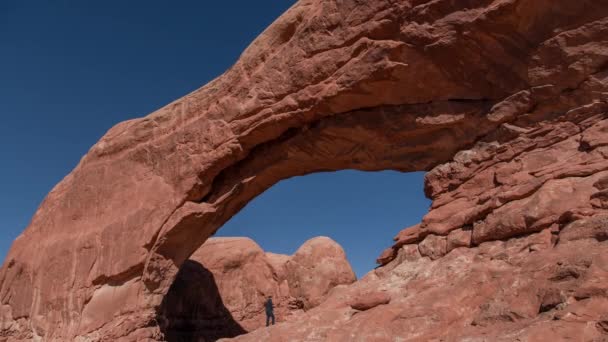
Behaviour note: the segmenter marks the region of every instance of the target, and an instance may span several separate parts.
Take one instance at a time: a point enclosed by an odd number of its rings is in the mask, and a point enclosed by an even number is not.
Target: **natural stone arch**
[[[93,147],[76,168],[47,196],[28,228],[14,244],[2,269],[0,295],[5,333],[25,340],[40,335],[51,339],[143,337],[160,338],[154,328],[154,314],[182,262],[245,203],[281,179],[318,171],[346,169],[418,171],[428,170],[453,158],[456,153],[479,143],[515,139],[519,133],[517,124],[533,125],[572,113],[571,109],[594,103],[582,116],[596,115],[605,84],[593,75],[605,69],[607,56],[592,49],[603,36],[608,7],[595,1],[469,1],[456,7],[453,1],[338,1],[302,0],[281,17],[250,46],[233,67],[210,84],[142,119],[129,121],[115,126]],[[445,234],[445,230],[431,228],[427,230]],[[428,183],[427,193],[437,193]]]

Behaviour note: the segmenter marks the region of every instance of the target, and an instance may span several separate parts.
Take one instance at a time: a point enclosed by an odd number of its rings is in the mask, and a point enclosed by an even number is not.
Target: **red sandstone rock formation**
[[[281,179],[313,172],[342,169],[428,171],[424,188],[434,204],[416,230],[399,234],[396,245],[382,255],[385,277],[372,275],[345,292],[359,299],[358,286],[371,293],[390,292],[391,301],[331,300],[311,311],[323,324],[308,319],[256,333],[275,341],[284,336],[339,340],[431,339],[440,334],[446,339],[467,336],[500,340],[526,339],[604,338],[607,326],[605,313],[605,230],[596,221],[606,210],[608,71],[608,3],[595,0],[409,0],[346,1],[302,0],[269,27],[225,74],[204,87],[142,119],[125,122],[110,130],[43,202],[26,231],[14,242],[0,273],[0,336],[13,340],[163,340],[156,317],[180,267],[222,224],[254,197]],[[577,288],[589,289],[583,296]]]
[[[608,130],[608,121],[603,120],[603,114],[595,115],[608,109],[607,103],[599,102],[577,111],[589,111],[590,116],[582,121],[567,121],[567,117],[562,117],[560,121],[530,129],[505,142],[481,143],[469,150],[459,152],[453,161],[437,167],[426,175],[426,192],[433,200],[430,212],[424,217],[421,224],[404,230],[395,237],[396,244],[378,259],[379,264],[386,264],[395,257],[400,247],[409,244],[417,244],[422,255],[437,258],[458,247],[466,247],[488,241],[505,239],[537,232],[552,226],[554,234],[559,233],[559,227],[568,222],[604,213],[608,208],[602,200],[608,178],[606,157],[608,152],[600,141],[606,138],[597,132]],[[588,144],[597,148],[587,148]]]
[[[292,321],[267,329],[261,329],[233,340],[238,342],[259,341],[442,341],[495,341],[500,342],[591,341],[602,342],[608,339],[608,216],[596,216],[565,224],[559,233],[557,243],[553,241],[551,228],[525,236],[486,242],[474,247],[458,247],[437,260],[420,256],[405,257],[409,245],[399,248],[399,258],[384,267],[371,272],[352,286],[336,288],[324,303]]]
[[[324,299],[331,289],[339,285],[349,284],[357,279],[349,264],[341,247],[330,239],[321,237],[310,240],[301,246],[292,257],[285,265],[287,272],[287,280],[289,285],[291,297],[292,296],[302,302],[304,309],[308,309],[319,305]]]
[[[235,336],[265,326],[264,302],[267,296],[272,295],[275,306],[275,315],[278,323],[296,317],[321,302],[334,286],[352,284],[356,278],[341,247],[331,239],[324,237],[318,237],[308,241],[292,256],[265,253],[255,242],[247,238],[210,238],[201,248],[196,251],[181,269],[164,302],[159,319],[162,323],[162,329],[167,339],[214,340],[218,338]]]

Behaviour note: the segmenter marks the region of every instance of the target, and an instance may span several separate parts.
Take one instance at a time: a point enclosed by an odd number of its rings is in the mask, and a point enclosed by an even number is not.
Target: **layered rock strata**
[[[608,122],[605,118],[608,105],[604,102],[599,102],[575,109],[558,120],[537,125],[517,133],[507,131],[499,132],[507,136],[491,136],[488,142],[480,142],[471,149],[459,152],[451,162],[436,167],[426,175],[425,186],[427,194],[433,201],[429,212],[418,225],[403,230],[395,238],[395,245],[383,253],[377,261],[381,264],[386,264],[396,257],[400,247],[415,244],[422,255],[435,259],[444,255],[454,248],[476,246],[486,241],[503,240],[533,233],[549,228],[555,236],[570,222],[607,213],[608,206],[604,199],[608,183],[608,146],[603,142],[608,135]]]

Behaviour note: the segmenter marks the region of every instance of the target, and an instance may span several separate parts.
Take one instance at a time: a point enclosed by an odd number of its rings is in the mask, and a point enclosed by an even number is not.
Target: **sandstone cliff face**
[[[277,323],[292,319],[322,302],[330,290],[339,285],[353,284],[356,278],[341,247],[331,239],[324,237],[318,237],[305,242],[294,256],[265,253],[253,240],[246,238],[211,238],[183,265],[167,295],[158,318],[166,340],[214,340],[218,338],[235,336],[264,327],[266,318],[264,304],[267,296],[272,295]]]
[[[53,189],[36,213],[29,227],[15,242],[0,273],[0,335],[13,340],[40,338],[63,340],[113,340],[164,339],[155,317],[179,269],[210,235],[251,199],[281,179],[313,172],[350,168],[368,170],[430,171],[425,181],[426,193],[433,201],[432,209],[420,225],[399,235],[395,246],[385,252],[379,262],[390,265],[390,260],[432,259],[438,269],[454,269],[447,263],[461,250],[472,260],[485,246],[549,230],[556,241],[582,230],[588,235],[602,229],[576,222],[596,218],[606,211],[608,55],[608,4],[595,0],[466,0],[409,0],[345,1],[301,0],[269,27],[225,74],[204,87],[142,119],[125,122],[114,127],[85,156],[75,170]],[[557,246],[527,257],[507,272],[525,277],[527,264],[552,265],[555,253],[575,253],[565,261],[595,255],[603,248],[603,238],[592,237],[588,245]],[[410,325],[417,331],[394,330],[395,335],[425,336],[432,322],[464,322],[456,316],[470,317],[460,310],[453,316],[432,316],[433,320]],[[363,309],[388,300],[382,293],[354,306]],[[585,326],[607,326],[591,313]],[[440,277],[422,285],[442,288]],[[515,251],[507,249],[499,258],[509,258]],[[534,319],[528,308],[518,316]],[[508,301],[498,289],[491,296]],[[601,302],[587,301],[593,311]],[[602,275],[592,270],[593,280]]]

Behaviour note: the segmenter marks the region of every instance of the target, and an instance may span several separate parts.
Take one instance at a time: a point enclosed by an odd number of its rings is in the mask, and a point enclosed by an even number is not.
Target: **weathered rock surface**
[[[287,270],[287,279],[292,296],[302,302],[304,310],[317,306],[323,301],[330,290],[339,285],[349,284],[355,281],[356,277],[347,260],[344,252],[338,244],[327,238],[323,237],[319,237],[308,241],[300,247],[292,257],[285,265]]]
[[[400,233],[395,246],[383,253],[381,273],[390,273],[384,290],[433,288],[424,296],[399,298],[351,316],[329,308],[327,301],[315,309],[322,321],[345,328],[338,333],[305,335],[343,341],[346,335],[377,340],[391,336],[427,340],[436,334],[483,336],[506,340],[515,334],[533,340],[542,337],[555,340],[572,336],[601,340],[596,333],[607,327],[601,286],[604,243],[601,228],[567,228],[578,221],[592,220],[608,211],[606,190],[608,166],[608,4],[601,0],[567,0],[391,0],[363,1],[301,0],[254,41],[230,70],[204,87],[142,119],[124,122],[111,129],[45,199],[24,233],[14,243],[0,272],[0,336],[8,340],[163,340],[156,317],[181,266],[220,226],[253,198],[282,179],[313,172],[344,169],[426,171],[425,192],[434,202],[415,233]],[[538,305],[548,308],[564,296],[570,311],[560,311],[551,322],[535,314],[537,283],[528,286],[528,281],[544,279],[564,293],[547,288]],[[301,321],[297,329],[276,328],[255,334],[273,334],[269,340],[313,330],[314,321]],[[540,232],[543,238],[521,250],[504,247],[511,241]],[[414,262],[418,281],[398,276]],[[450,248],[466,244],[467,238],[451,232],[470,229],[470,247]],[[510,287],[502,288],[503,270],[514,279]],[[356,286],[368,285],[381,292],[382,284],[373,279]],[[570,284],[589,289],[582,298]],[[380,309],[384,315],[370,316]],[[541,250],[552,243],[557,247]]]
[[[606,218],[593,218],[568,224],[561,232],[577,232],[588,238],[560,241],[555,246],[552,242],[550,228],[530,235],[499,241],[486,242],[471,248],[457,248],[438,260],[425,257],[410,261],[394,261],[386,267],[371,272],[352,286],[335,288],[324,303],[292,321],[238,337],[233,341],[362,341],[497,341],[501,342],[524,341],[608,341],[606,314],[608,307],[608,241],[602,240],[600,230],[607,232]]]
[[[158,318],[165,336],[169,340],[215,340],[221,337],[233,337],[265,326],[264,302],[269,295],[273,296],[277,322],[285,321],[302,314],[324,300],[329,291],[335,286],[351,284],[356,278],[341,247],[331,239],[324,237],[319,237],[307,241],[293,256],[265,253],[253,240],[246,238],[211,238],[183,265],[167,295]]]
[[[442,237],[447,235],[447,251],[457,247],[466,247],[494,240],[502,240],[535,232],[582,218],[603,214],[608,208],[603,206],[602,201],[605,180],[608,175],[608,150],[603,146],[591,149],[581,146],[583,137],[589,137],[588,131],[596,131],[608,126],[604,112],[608,107],[605,102],[599,102],[594,106],[587,108],[590,116],[582,121],[567,121],[567,117],[554,123],[541,125],[504,142],[481,142],[469,150],[461,151],[451,162],[438,166],[427,174],[425,184],[428,194],[433,200],[430,212],[424,217],[421,224],[404,230],[395,237],[395,244],[378,259],[379,264],[386,264],[396,257],[396,251],[405,244],[418,244],[421,253],[436,258],[444,253]],[[603,114],[596,114],[597,109]]]

